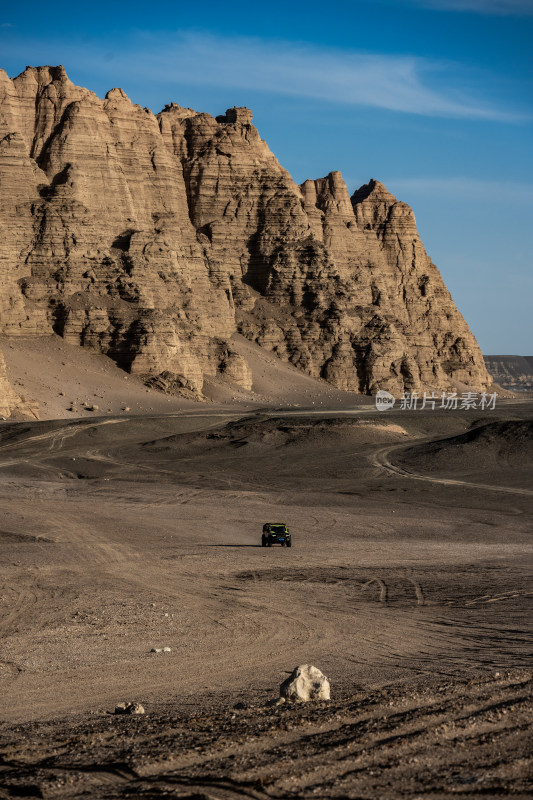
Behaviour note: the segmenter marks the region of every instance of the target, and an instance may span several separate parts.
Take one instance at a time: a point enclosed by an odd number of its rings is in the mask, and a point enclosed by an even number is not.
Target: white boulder
[[[305,664],[298,666],[286,680],[280,685],[280,696],[288,701],[297,702],[306,702],[312,700],[330,700],[330,684],[328,679],[320,670],[313,666]]]

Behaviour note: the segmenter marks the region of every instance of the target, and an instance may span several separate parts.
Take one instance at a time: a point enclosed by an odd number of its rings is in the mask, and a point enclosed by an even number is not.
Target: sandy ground
[[[376,412],[367,403],[348,412],[297,409],[237,411],[205,405],[167,415],[108,416],[39,422],[4,422],[0,427],[0,637],[0,797],[186,797],[190,798],[345,797],[529,797],[531,792],[531,726],[532,629],[533,404],[503,401],[494,412]],[[289,671],[302,662],[316,665],[332,680],[332,702],[292,708],[265,706]],[[261,548],[261,527],[264,521],[285,521],[293,533],[293,548]],[[122,699],[142,702],[147,712],[143,717],[119,717],[109,714]],[[149,652],[167,645],[169,653]]]
[[[37,402],[39,419],[73,419],[82,415],[89,419],[101,416],[163,414],[186,410],[223,408],[235,411],[266,406],[352,408],[354,404],[354,394],[335,389],[325,381],[313,379],[236,333],[232,339],[232,347],[247,360],[253,375],[252,391],[247,391],[229,382],[219,375],[206,379],[203,389],[204,402],[180,396],[170,396],[146,386],[141,378],[124,373],[110,358],[75,345],[70,345],[57,335],[46,337],[0,337],[0,348],[4,354],[9,379],[17,394],[31,405]],[[357,404],[372,404],[371,398],[358,396]],[[96,404],[97,410],[88,410]]]

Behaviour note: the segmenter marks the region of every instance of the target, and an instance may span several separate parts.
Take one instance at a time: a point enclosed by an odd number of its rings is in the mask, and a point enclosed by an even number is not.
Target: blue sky
[[[533,200],[533,0],[342,0],[338,2],[271,2],[261,6],[248,2],[204,2],[198,5],[176,2],[94,2],[78,8],[61,0],[47,6],[31,1],[0,13],[0,64],[12,77],[29,65],[63,63],[71,79],[103,96],[108,89],[120,85],[133,100],[156,111],[171,101],[216,115],[233,105],[249,105],[260,133],[297,182],[340,169],[351,191],[374,177],[413,207],[424,243],[486,354],[533,354],[533,278],[531,247]]]

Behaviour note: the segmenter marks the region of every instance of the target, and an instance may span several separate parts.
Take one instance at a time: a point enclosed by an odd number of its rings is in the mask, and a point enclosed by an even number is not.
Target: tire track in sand
[[[390,445],[376,451],[373,456],[372,461],[372,465],[401,477],[443,485],[459,486],[506,493],[532,497],[533,491],[526,489],[517,488],[463,481],[455,479],[439,478],[413,472],[391,462],[390,455],[395,452],[400,452],[406,449],[404,445]],[[425,441],[433,441],[429,439]]]

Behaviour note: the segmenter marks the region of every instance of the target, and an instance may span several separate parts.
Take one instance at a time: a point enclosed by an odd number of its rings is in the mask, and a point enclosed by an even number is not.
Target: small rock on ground
[[[121,702],[115,706],[114,714],[145,714],[145,709],[141,704],[134,702]]]
[[[325,675],[318,669],[311,665],[304,664],[297,667],[287,679],[280,685],[280,696],[288,701],[299,702],[306,702],[312,700],[330,700],[330,686],[329,681]]]

